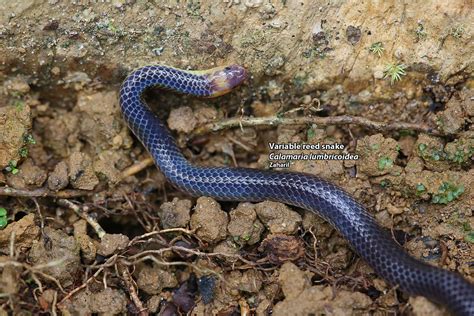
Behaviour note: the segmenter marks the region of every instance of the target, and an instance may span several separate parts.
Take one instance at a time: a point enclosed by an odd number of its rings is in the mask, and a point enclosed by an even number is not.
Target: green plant
[[[25,158],[27,157],[29,152],[28,149],[29,148],[23,147],[19,149],[19,153],[20,157]]]
[[[230,165],[231,163],[231,161],[228,155],[225,155],[223,161],[224,165]]]
[[[311,127],[307,130],[307,140],[309,140],[313,139],[316,135],[316,134],[315,130]]]
[[[435,204],[447,204],[452,201],[458,198],[464,191],[464,186],[462,185],[457,186],[451,183],[447,182],[443,182],[440,186],[438,190],[438,193],[433,195],[432,197],[432,201],[431,202]]]
[[[418,146],[418,148],[420,151],[421,152],[425,151],[427,147],[427,145],[423,143],[420,143]]]
[[[249,241],[251,239],[251,235],[247,234],[245,234],[241,236],[242,240],[247,241]]]
[[[425,29],[423,24],[422,23],[418,23],[418,25],[416,29],[415,30],[415,34],[418,42],[419,41],[425,39],[427,37],[427,33]]]
[[[123,30],[115,26],[111,20],[105,19],[107,20],[103,20],[96,23],[96,26],[98,30],[105,30],[109,32],[114,35],[120,36],[124,35],[124,34]]]
[[[189,1],[187,4],[187,11],[188,15],[193,16],[200,16],[200,12],[201,6],[199,1],[195,2],[193,1]]]
[[[416,188],[417,194],[420,194],[426,191],[426,187],[421,183],[417,184]]]
[[[24,134],[23,141],[24,145],[23,147],[19,149],[18,154],[19,152],[20,157],[25,158],[28,156],[29,152],[27,145],[32,145],[36,144],[36,140],[34,138],[31,134],[26,134],[25,136]]]
[[[470,243],[474,243],[474,230],[472,230],[467,233],[466,234],[464,238],[465,240],[466,241]]]
[[[6,227],[8,223],[7,212],[6,208],[0,207],[0,229],[2,229]]]
[[[384,71],[384,78],[390,78],[391,85],[392,84],[393,84],[397,81],[401,80],[402,76],[406,75],[405,69],[407,68],[406,65],[402,64],[395,64],[391,63],[386,65],[386,67]]]
[[[461,221],[458,218],[458,221],[460,221],[462,225],[462,229],[465,234],[464,239],[465,241],[470,243],[474,243],[474,230],[471,226],[469,222],[467,220]],[[457,216],[457,213],[456,214]]]
[[[27,144],[36,144],[36,140],[34,138],[31,134],[27,134],[24,138],[24,142]]]
[[[296,89],[302,89],[306,83],[308,79],[309,78],[305,75],[296,75],[293,79],[293,85],[294,85]]]
[[[318,47],[314,46],[316,47],[312,47],[302,52],[302,56],[306,58],[311,58],[315,57],[317,58],[324,59],[327,55],[327,49],[325,48]]]
[[[462,149],[457,149],[454,154],[450,155],[448,158],[454,162],[459,164],[463,164],[466,160],[466,155],[463,149],[461,148]]]
[[[450,35],[457,39],[463,38],[462,37],[463,33],[464,35],[465,29],[463,25],[459,25],[457,26],[452,28],[450,32]]]
[[[13,105],[16,109],[17,111],[21,112],[23,110],[25,103],[24,101],[18,99],[13,101]]]
[[[375,150],[373,151],[380,149],[380,144],[376,143],[374,144],[373,144],[370,146],[371,150]]]
[[[390,180],[386,179],[384,179],[380,182],[380,186],[383,188],[387,188],[390,187],[391,184]]]
[[[4,169],[8,172],[10,172],[14,175],[15,175],[20,171],[17,168],[17,161],[15,160],[11,160],[10,162],[9,160],[8,166]]]
[[[378,56],[380,58],[384,51],[384,47],[382,42],[375,42],[377,43],[373,43],[369,48],[369,51],[374,54]]]
[[[378,162],[378,168],[379,170],[383,170],[389,168],[391,168],[393,165],[393,160],[391,158],[387,157],[382,157]]]
[[[443,152],[435,150],[433,150],[431,156],[433,160],[437,161],[441,160],[441,159],[443,156]]]
[[[428,148],[428,145],[421,143],[417,146],[420,152],[421,157],[426,160],[426,159],[430,159],[435,161],[446,160],[448,156],[449,155],[445,152],[444,152],[442,148]]]

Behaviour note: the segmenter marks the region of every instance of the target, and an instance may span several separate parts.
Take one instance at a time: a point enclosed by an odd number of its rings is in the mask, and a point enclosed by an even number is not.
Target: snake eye
[[[228,66],[224,68],[224,70],[229,71],[232,69],[230,68],[232,67]]]

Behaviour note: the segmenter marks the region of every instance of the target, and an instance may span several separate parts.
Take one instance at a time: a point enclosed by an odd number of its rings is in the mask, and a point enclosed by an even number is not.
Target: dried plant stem
[[[52,191],[45,187],[31,190],[16,189],[10,187],[4,186],[0,188],[0,196],[26,197],[45,197],[62,198],[66,199],[69,198],[73,198],[85,196],[90,195],[94,193],[93,191],[73,190]]]
[[[334,125],[338,126],[350,124],[366,127],[378,132],[391,131],[408,130],[417,132],[421,132],[433,135],[442,135],[439,131],[425,124],[400,122],[386,123],[385,122],[373,121],[363,117],[343,115],[342,116],[322,117],[316,117],[308,116],[292,118],[288,118],[275,116],[263,117],[239,117],[226,119],[216,122],[209,123],[198,127],[194,130],[193,135],[200,135],[235,127],[265,126],[294,125],[315,124],[321,126],[325,126]]]
[[[66,207],[72,210],[79,216],[87,221],[97,233],[98,237],[102,239],[105,235],[106,233],[104,230],[96,220],[87,213],[88,208],[87,206],[83,207],[81,207],[68,200],[64,199],[60,199],[56,202],[61,206]]]

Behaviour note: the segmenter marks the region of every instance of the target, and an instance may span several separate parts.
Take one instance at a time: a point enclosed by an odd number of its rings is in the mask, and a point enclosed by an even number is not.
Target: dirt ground
[[[196,165],[270,168],[270,152],[289,154],[291,150],[270,150],[269,143],[343,144],[343,150],[325,149],[317,153],[357,154],[357,160],[294,160],[288,169],[317,175],[336,183],[365,205],[412,255],[428,263],[457,272],[474,282],[474,148],[473,11],[468,1],[457,0],[448,2],[352,1],[343,2],[274,0],[170,1],[114,0],[110,1],[0,0],[0,235],[0,315],[75,314],[246,315],[361,315],[372,314],[443,315],[447,312],[423,298],[409,297],[379,278],[332,227],[314,214],[276,202],[244,203],[220,202],[208,197],[192,198],[172,188],[150,161],[148,153],[127,128],[118,107],[118,90],[125,76],[136,67],[157,63],[188,69],[202,69],[233,63],[243,64],[249,72],[249,79],[233,93],[214,100],[202,100],[163,91],[150,91],[144,98],[173,132],[186,157]]]

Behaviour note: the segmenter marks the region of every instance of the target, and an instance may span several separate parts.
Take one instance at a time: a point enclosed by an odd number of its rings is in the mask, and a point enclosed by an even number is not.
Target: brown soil
[[[247,203],[218,202],[208,197],[190,198],[170,186],[159,171],[150,165],[147,152],[126,127],[118,106],[118,87],[128,72],[138,66],[158,62],[184,68],[200,69],[231,63],[243,64],[252,76],[236,91],[217,100],[201,100],[152,90],[145,99],[174,132],[179,145],[191,162],[202,165],[269,168],[269,143],[344,144],[344,150],[321,150],[317,153],[355,153],[360,159],[343,161],[295,161],[289,169],[318,175],[337,184],[367,206],[378,222],[399,237],[407,251],[425,262],[457,272],[474,282],[474,151],[473,10],[462,0],[437,5],[421,3],[381,2],[376,6],[358,1],[331,4],[315,1],[182,1],[176,5],[157,2],[115,0],[108,3],[88,3],[51,0],[0,1],[0,208],[6,209],[8,225],[0,231],[0,315],[32,313],[103,314],[189,313],[193,315],[241,315],[376,314],[443,315],[446,311],[424,299],[408,297],[379,278],[332,227],[314,214],[275,202]],[[294,118],[341,115],[361,116],[378,122],[404,122],[431,125],[442,137],[405,130],[378,132],[356,125],[339,126],[307,124],[230,128],[218,133],[192,134],[203,124],[241,116]],[[399,81],[383,77],[388,64],[407,66]],[[379,41],[384,50],[374,50]]]

